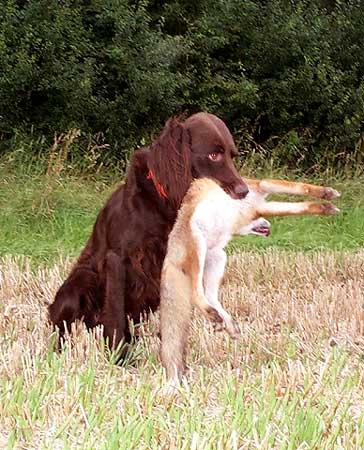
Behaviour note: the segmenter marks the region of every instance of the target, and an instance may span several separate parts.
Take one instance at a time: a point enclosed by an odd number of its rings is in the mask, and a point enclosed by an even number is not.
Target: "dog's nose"
[[[248,186],[244,183],[240,183],[234,187],[234,193],[238,199],[242,199],[245,198],[249,191]]]

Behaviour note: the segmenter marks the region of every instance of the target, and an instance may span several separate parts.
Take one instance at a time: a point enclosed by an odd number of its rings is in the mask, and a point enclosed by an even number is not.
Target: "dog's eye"
[[[217,161],[221,160],[223,155],[221,153],[217,152],[213,152],[208,155],[209,159],[211,159],[213,161]]]

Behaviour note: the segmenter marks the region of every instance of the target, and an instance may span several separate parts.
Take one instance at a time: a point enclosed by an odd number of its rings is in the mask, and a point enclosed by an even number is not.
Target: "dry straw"
[[[309,412],[315,404],[323,419],[317,419],[317,441],[321,446],[301,448],[357,448],[363,435],[355,424],[362,416],[363,370],[359,370],[364,348],[364,310],[364,251],[346,252],[289,253],[269,251],[263,254],[255,252],[242,253],[231,256],[221,291],[223,305],[239,320],[242,331],[242,339],[232,342],[225,333],[217,333],[200,317],[194,317],[189,346],[189,386],[184,387],[172,405],[158,394],[163,378],[159,362],[158,313],[137,330],[141,338],[135,346],[134,364],[121,368],[110,364],[98,339],[86,332],[82,326],[76,327],[74,342],[60,355],[54,354],[50,347],[51,330],[47,321],[47,306],[70,267],[70,263],[61,261],[53,267],[33,270],[26,259],[0,259],[0,378],[1,382],[0,429],[0,447],[25,449],[42,448],[124,448],[118,429],[124,434],[138,428],[128,439],[139,443],[134,448],[289,448],[293,433],[291,423],[300,412],[292,407],[292,401]],[[271,425],[262,431],[259,422],[266,413],[263,406],[271,394],[274,398]],[[237,425],[238,414],[247,428],[245,435]],[[199,432],[199,421],[205,426],[206,434]],[[334,351],[345,356],[335,358]],[[241,410],[237,402],[241,395]],[[115,436],[115,447],[110,443]]]

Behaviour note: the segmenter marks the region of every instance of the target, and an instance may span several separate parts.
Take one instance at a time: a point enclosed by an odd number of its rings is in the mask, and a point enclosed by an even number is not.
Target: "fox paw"
[[[240,327],[236,321],[232,319],[230,322],[231,323],[226,323],[226,329],[232,339],[238,339],[241,335]]]
[[[332,199],[340,197],[341,195],[338,191],[330,187],[325,187],[322,192],[322,196],[321,198],[328,200],[332,200]]]
[[[216,309],[210,306],[211,307],[206,308],[205,310],[205,314],[208,319],[212,322],[214,323],[218,323],[218,324],[223,322],[223,319],[219,313]]]
[[[333,215],[339,213],[340,211],[336,206],[331,203],[323,203],[321,206],[322,210],[322,214],[327,215]]]

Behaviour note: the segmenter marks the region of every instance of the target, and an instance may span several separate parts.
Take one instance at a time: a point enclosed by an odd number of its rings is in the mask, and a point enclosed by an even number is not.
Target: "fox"
[[[238,338],[240,334],[238,324],[223,307],[219,300],[219,287],[224,274],[227,257],[224,248],[234,235],[246,236],[250,234],[265,237],[269,236],[271,225],[265,217],[296,215],[336,215],[340,210],[331,202],[306,201],[298,202],[267,201],[267,195],[272,194],[306,195],[327,200],[331,200],[340,196],[339,192],[330,187],[272,179],[244,179],[250,190],[244,199],[232,199],[215,180],[208,178],[201,178],[193,181],[183,200],[168,240],[167,251],[162,270],[161,279],[160,326],[161,342],[160,355],[170,389],[178,386],[187,369],[185,364],[192,310],[195,306],[206,319],[225,329],[232,338]]]

